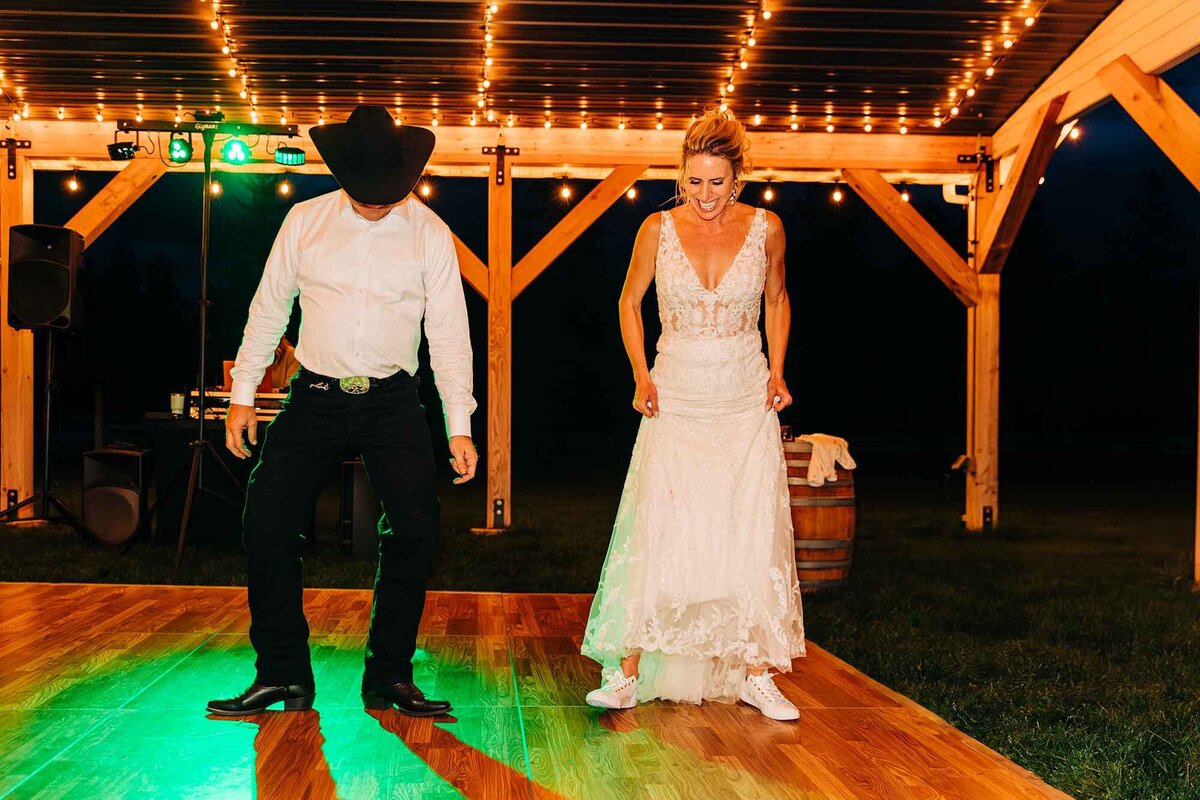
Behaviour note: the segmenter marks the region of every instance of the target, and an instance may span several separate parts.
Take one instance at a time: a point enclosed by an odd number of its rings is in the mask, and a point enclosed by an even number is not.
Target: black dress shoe
[[[383,683],[368,682],[365,678],[362,685],[362,698],[365,708],[377,710],[388,709],[394,705],[404,714],[421,717],[442,715],[451,711],[451,704],[446,701],[426,699],[422,691],[412,682]]]
[[[282,686],[266,686],[255,682],[238,697],[224,700],[211,700],[207,705],[207,711],[213,714],[225,716],[240,716],[261,713],[274,703],[283,702],[285,711],[308,710],[312,708],[315,692],[314,684],[301,684]]]

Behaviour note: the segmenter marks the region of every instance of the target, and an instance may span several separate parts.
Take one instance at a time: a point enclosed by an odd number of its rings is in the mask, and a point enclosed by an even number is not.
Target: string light
[[[250,90],[251,81],[244,63],[240,62],[237,55],[238,49],[236,42],[232,34],[232,27],[227,18],[225,10],[215,0],[211,4],[213,18],[210,22],[211,29],[221,31],[222,36],[221,53],[228,58],[229,65],[226,71],[229,78],[240,78],[239,98],[243,100],[250,99],[252,121],[257,122],[257,95]]]
[[[762,122],[762,118],[761,114],[755,114],[752,120],[754,126],[759,126]]]
[[[219,196],[222,191],[222,187],[219,181],[214,179],[211,183],[210,191],[213,196]]]
[[[67,183],[67,187],[70,192],[75,192],[79,190],[80,186],[77,175],[77,170],[73,170],[72,174]]]
[[[277,186],[277,191],[280,196],[285,197],[290,197],[292,190],[291,184],[286,177],[281,179]]]
[[[638,194],[636,187],[630,187],[626,193],[626,197],[630,200],[634,200],[637,198]]]
[[[909,203],[911,198],[907,185],[902,183],[900,193],[900,199],[905,203]]]
[[[831,198],[834,203],[841,203],[844,197],[844,195],[840,188],[837,181],[835,181],[834,188],[831,194]]]
[[[766,187],[764,190],[762,197],[765,202],[772,202],[775,196],[775,193],[770,180],[768,178]]]
[[[57,119],[61,120],[65,118],[65,108],[60,107],[57,112]]]
[[[432,194],[432,188],[427,176],[422,179],[419,189],[419,192],[422,198],[429,198]]]
[[[1072,127],[1067,136],[1072,140],[1077,140],[1081,137],[1082,133],[1081,128],[1077,125]]]
[[[569,200],[572,195],[572,191],[566,177],[564,175],[559,193],[562,200]]]

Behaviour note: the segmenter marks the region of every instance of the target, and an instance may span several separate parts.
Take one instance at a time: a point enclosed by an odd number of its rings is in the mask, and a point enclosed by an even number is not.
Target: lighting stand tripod
[[[204,147],[201,234],[199,303],[199,353],[196,438],[188,444],[188,453],[157,498],[147,515],[149,521],[186,472],[186,492],[178,536],[175,561],[169,582],[173,582],[181,566],[188,529],[198,493],[207,493],[236,506],[238,501],[218,493],[204,483],[204,455],[208,454],[240,494],[244,492],[241,483],[222,458],[216,446],[206,439],[206,401],[208,281],[208,256],[210,236],[212,185],[212,148],[217,134],[246,135],[273,135],[294,136],[299,133],[296,125],[263,125],[225,122],[222,114],[197,111],[194,122],[181,123],[120,120],[118,130],[200,134]]]

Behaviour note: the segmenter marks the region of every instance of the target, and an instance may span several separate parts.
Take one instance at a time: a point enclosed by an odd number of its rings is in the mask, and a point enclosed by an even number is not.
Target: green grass
[[[808,636],[866,673],[926,706],[955,725],[1074,796],[1085,798],[1197,798],[1200,792],[1200,596],[1190,593],[1192,510],[1186,489],[1066,489],[1040,493],[1006,489],[1001,530],[981,535],[962,532],[958,506],[927,486],[880,488],[859,483],[860,515],[855,563],[849,586],[832,594],[806,597]],[[468,530],[482,518],[482,487],[445,493],[444,546],[432,588],[522,591],[591,591],[596,583],[620,487],[614,483],[526,486],[514,497],[515,527],[503,536],[477,537]],[[174,554],[167,536],[122,556],[83,543],[72,533],[53,527],[0,530],[0,580],[163,582]],[[239,585],[245,578],[240,555],[230,537],[199,538],[189,551],[178,583]],[[305,561],[309,585],[367,587],[373,576],[372,563],[340,554],[329,538],[320,536]]]

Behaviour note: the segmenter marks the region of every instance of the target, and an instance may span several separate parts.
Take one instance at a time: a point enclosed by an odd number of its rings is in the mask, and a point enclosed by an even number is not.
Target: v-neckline
[[[733,257],[730,263],[722,273],[713,288],[708,288],[702,281],[684,247],[678,232],[674,217],[669,210],[665,212],[670,219],[672,230],[688,270],[701,289],[707,293],[716,294],[723,284],[728,275],[736,265],[750,239],[754,227],[757,222],[758,210],[752,212],[751,223],[738,250]]]

